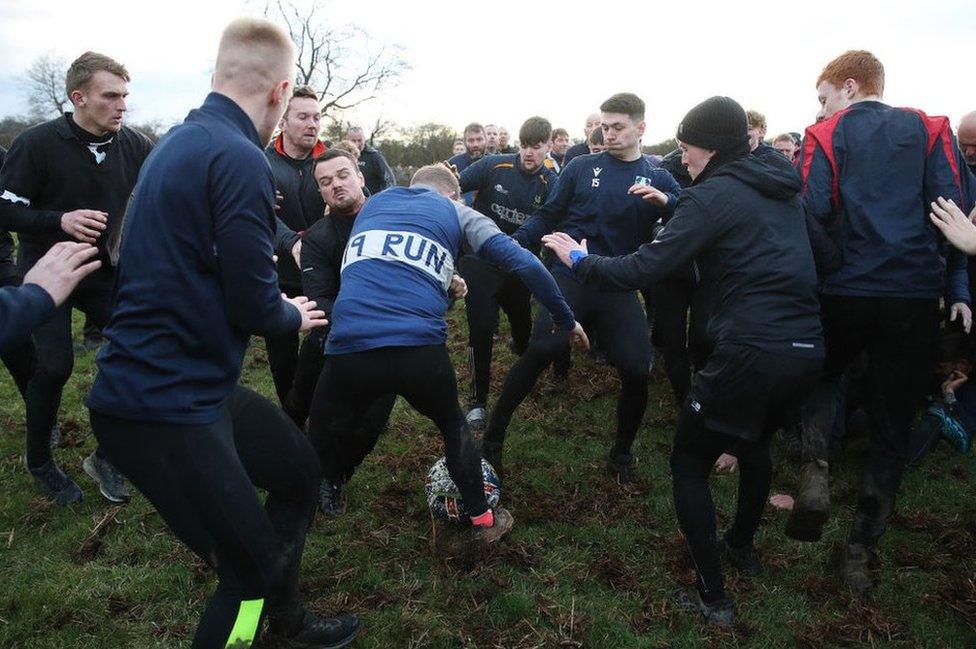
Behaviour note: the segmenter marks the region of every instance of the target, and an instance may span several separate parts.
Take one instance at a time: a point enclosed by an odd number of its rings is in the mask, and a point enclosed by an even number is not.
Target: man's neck
[[[869,95],[856,95],[851,99],[850,105],[853,105],[857,103],[869,101],[881,102],[882,100],[881,96],[877,94],[871,94]]]
[[[292,143],[287,136],[282,136],[282,147],[286,155],[291,158],[297,160],[301,160],[307,158],[311,153],[311,149],[306,149],[297,146]]]
[[[76,110],[72,114],[72,119],[76,125],[92,135],[92,136],[101,138],[111,136],[111,131],[105,130],[99,127],[98,125],[87,119],[86,115],[82,114]]]
[[[631,162],[639,159],[643,156],[639,146],[617,152],[609,151],[610,155],[624,162]]]

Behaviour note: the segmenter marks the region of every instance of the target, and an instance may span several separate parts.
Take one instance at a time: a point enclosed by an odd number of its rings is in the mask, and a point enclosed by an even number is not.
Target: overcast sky
[[[744,2],[684,2],[530,3],[523,0],[386,2],[357,0],[350,2],[319,2],[321,13],[337,24],[352,22],[367,30],[376,41],[400,44],[412,68],[384,98],[347,117],[368,126],[378,115],[406,126],[433,120],[459,128],[469,121],[496,122],[515,132],[523,119],[538,113],[580,138],[585,116],[615,91],[634,91],[647,102],[647,144],[672,136],[681,117],[693,105],[711,95],[724,94],[766,114],[771,134],[809,126],[818,108],[813,83],[826,61],[849,48],[872,50],[886,66],[886,102],[950,116],[954,127],[961,115],[976,108],[972,79],[972,52],[976,27],[971,0],[950,0],[869,2],[824,0],[813,3],[755,0]],[[23,113],[26,108],[17,78],[34,58],[48,51],[70,60],[89,48],[121,60],[131,72],[131,119],[177,121],[204,98],[221,28],[236,15],[258,13],[262,3],[239,0],[175,0],[129,3],[0,0],[0,116]]]

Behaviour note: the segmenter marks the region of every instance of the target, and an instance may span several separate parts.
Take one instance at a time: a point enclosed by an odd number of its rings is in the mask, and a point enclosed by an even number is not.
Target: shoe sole
[[[335,643],[330,644],[312,643],[298,642],[284,638],[278,638],[278,645],[286,647],[290,649],[341,649],[346,647],[354,641],[358,635],[362,626],[361,622],[357,622],[355,629],[345,638]]]
[[[88,458],[83,461],[83,469],[96,483],[100,493],[104,498],[110,502],[118,504],[129,502],[131,496],[118,496],[112,495],[105,490],[97,473]]]
[[[515,519],[510,513],[506,520],[507,520],[507,524],[498,532],[490,538],[476,538],[476,541],[486,545],[493,544],[509,533],[514,526]],[[494,532],[495,527],[491,528]],[[496,526],[497,528],[497,521]]]
[[[829,511],[809,509],[794,508],[786,524],[784,532],[788,537],[801,542],[818,542],[822,537],[824,526],[829,519]]]

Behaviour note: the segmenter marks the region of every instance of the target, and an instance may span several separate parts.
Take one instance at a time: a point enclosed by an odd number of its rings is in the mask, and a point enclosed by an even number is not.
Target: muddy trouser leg
[[[646,319],[635,292],[594,292],[586,299],[595,306],[594,311],[597,315],[597,329],[604,344],[608,362],[616,368],[621,382],[621,388],[617,403],[617,419],[616,436],[611,455],[625,455],[629,454],[647,406],[648,392],[648,383],[652,353],[647,331]]]
[[[531,338],[527,350],[513,365],[507,375],[500,395],[493,410],[483,440],[500,444],[504,442],[506,431],[515,411],[532,390],[538,378],[549,364],[569,352],[569,344],[567,334],[554,329],[552,318],[546,310],[540,307],[536,309]],[[567,302],[573,310],[577,320],[584,317],[584,310],[580,300],[581,286],[576,280],[560,273],[554,276]]]
[[[878,298],[877,303],[878,317],[874,335],[868,347],[868,388],[867,403],[873,426],[870,448],[863,471],[855,516],[850,538],[851,542],[873,547],[881,536],[892,511],[907,459],[909,436],[915,412],[921,403],[934,368],[939,322],[939,301],[890,298]]]

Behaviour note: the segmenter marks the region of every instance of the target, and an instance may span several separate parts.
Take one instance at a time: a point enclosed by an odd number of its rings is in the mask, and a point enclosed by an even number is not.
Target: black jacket
[[[8,230],[0,230],[0,266],[5,270],[11,268],[13,263],[13,253],[14,247],[13,240]],[[0,169],[2,169],[3,164],[7,151],[4,147],[0,146]],[[7,273],[0,271],[0,275],[6,275]]]
[[[302,294],[317,303],[317,307],[325,312],[325,317],[331,322],[333,305],[339,291],[342,259],[356,216],[330,215],[319,220],[304,233],[301,256],[302,266]],[[320,343],[324,343],[331,325],[329,325],[312,330],[308,335]]]
[[[369,195],[374,195],[387,188],[396,185],[395,177],[390,167],[383,157],[381,153],[367,144],[361,152],[358,164],[365,180],[366,186],[369,191]]]
[[[20,233],[19,241],[25,263],[32,263],[58,241],[73,240],[61,228],[60,218],[64,213],[78,209],[102,210],[108,214],[108,227],[99,238],[97,244],[104,264],[110,263],[108,252],[118,241],[127,204],[137,180],[140,168],[152,149],[151,141],[140,133],[124,125],[112,138],[111,143],[103,147],[104,157],[98,156],[73,132],[67,114],[24,131],[13,142],[0,173],[0,228]]]
[[[288,157],[283,148],[282,141],[283,136],[279,135],[264,152],[270,164],[276,189],[283,196],[280,207],[276,212],[278,220],[275,235],[275,247],[278,258],[279,285],[290,294],[297,292],[301,285],[301,275],[290,250],[305,230],[323,217],[325,205],[313,176],[314,159],[326,150],[322,143],[317,143],[308,157],[299,161]]]
[[[754,156],[746,155],[720,166],[706,180],[683,191],[673,216],[652,243],[643,245],[633,254],[616,258],[585,256],[574,268],[579,279],[611,289],[634,289],[657,281],[690,258],[695,256],[707,283],[715,283],[716,302],[708,327],[709,338],[717,345],[725,343],[745,344],[789,356],[818,357],[823,351],[815,268],[799,194],[800,184],[796,174],[765,163]]]

